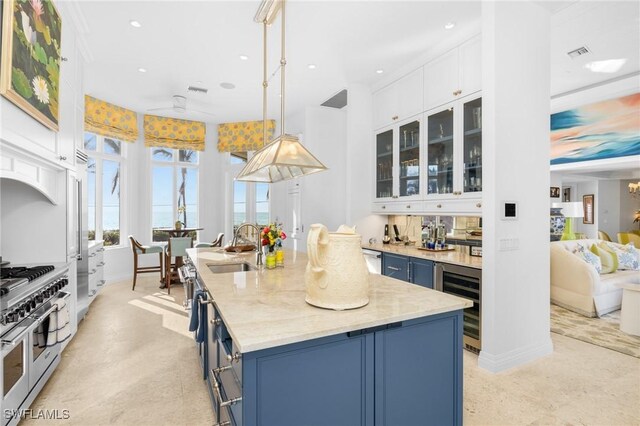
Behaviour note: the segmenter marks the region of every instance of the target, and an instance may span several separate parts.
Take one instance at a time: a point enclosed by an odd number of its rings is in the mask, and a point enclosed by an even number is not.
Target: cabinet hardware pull
[[[215,399],[217,399],[220,407],[228,407],[234,405],[242,400],[242,397],[233,398],[227,401],[223,401],[220,391],[220,386],[214,374],[214,370],[213,369],[209,371],[213,374],[211,376],[213,383]]]
[[[206,304],[213,304],[214,302],[215,301],[211,299],[207,300],[198,299],[199,304],[203,305]]]
[[[411,208],[411,205],[407,205],[406,208],[409,209]]]
[[[395,195],[391,197],[394,199],[397,199],[398,197],[399,196]]]
[[[457,95],[457,91],[454,91],[453,94],[453,96],[456,96]]]
[[[396,116],[394,116],[393,115],[392,120],[397,120],[399,118],[396,114]]]
[[[59,156],[59,159],[62,161],[66,161],[67,157],[65,156],[61,156],[63,155]]]
[[[238,362],[241,358],[242,356],[243,355],[237,352],[233,355],[227,355],[226,357],[229,362]]]
[[[435,206],[438,208],[441,208],[442,206],[443,205],[439,204]]]
[[[230,366],[227,366],[215,368],[211,371],[217,374],[219,374],[223,372],[232,368],[232,366],[228,365]]]
[[[477,203],[476,206],[476,207],[481,208],[482,206],[482,204],[481,203]]]
[[[386,206],[384,205],[383,204],[382,209],[386,209]]]
[[[387,270],[388,269],[395,271],[400,271],[400,268],[395,267],[391,266],[387,266]]]
[[[210,319],[210,323],[213,325],[217,326],[221,324],[221,318],[216,318],[211,320]]]

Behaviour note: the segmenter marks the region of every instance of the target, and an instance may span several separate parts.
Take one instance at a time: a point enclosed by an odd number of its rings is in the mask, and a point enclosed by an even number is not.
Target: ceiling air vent
[[[582,46],[567,53],[570,58],[574,59],[580,56],[582,56],[591,53],[589,49],[585,46]]]
[[[330,107],[340,109],[347,105],[347,91],[345,88],[321,104],[321,106]]]
[[[196,93],[207,94],[209,89],[200,87],[193,86],[189,86],[188,89],[189,92],[194,92]]]

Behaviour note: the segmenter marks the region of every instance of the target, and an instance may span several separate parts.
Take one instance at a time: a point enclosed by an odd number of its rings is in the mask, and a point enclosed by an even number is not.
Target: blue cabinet
[[[409,264],[411,281],[410,282],[429,288],[434,289],[434,277],[433,273],[434,269],[434,264],[432,261],[424,259],[410,258]]]
[[[462,425],[462,310],[410,320],[238,355],[222,321],[214,332],[218,343],[217,370],[213,365],[208,378],[212,386],[211,393],[217,420],[234,426],[273,425],[362,426],[407,425]]]
[[[386,253],[382,253],[382,274],[387,276],[409,282],[409,262],[408,257],[404,256]]]
[[[420,285],[429,288],[433,288],[433,262],[429,260],[410,257],[406,256],[387,253],[382,253],[382,271],[383,275]]]

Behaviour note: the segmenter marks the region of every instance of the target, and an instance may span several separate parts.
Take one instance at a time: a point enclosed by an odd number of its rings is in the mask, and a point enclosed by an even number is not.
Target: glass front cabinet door
[[[464,115],[463,123],[464,127],[463,154],[464,158],[463,181],[463,185],[462,189],[463,193],[482,192],[482,99],[478,98],[471,101],[464,103],[463,109]]]
[[[375,201],[384,201],[419,198],[422,194],[421,183],[421,158],[420,119],[410,119],[378,132],[375,136],[375,152],[376,170]]]
[[[427,198],[478,198],[482,189],[482,121],[481,97],[471,100],[459,100],[426,114],[427,132],[427,162]]]

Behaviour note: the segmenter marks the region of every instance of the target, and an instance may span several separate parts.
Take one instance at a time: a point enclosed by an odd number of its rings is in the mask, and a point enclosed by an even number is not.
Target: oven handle
[[[30,316],[32,317],[31,318],[35,320],[37,325],[41,324],[48,315],[57,309],[57,305],[55,303],[41,315],[36,317],[35,314]]]
[[[37,327],[38,323],[34,321],[32,324],[27,325],[24,329],[20,331],[15,335],[11,336],[11,335],[6,336],[6,337],[1,339],[2,346],[15,346],[18,342],[22,340],[25,335],[32,331]]]

